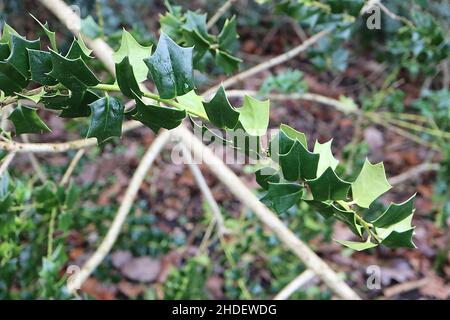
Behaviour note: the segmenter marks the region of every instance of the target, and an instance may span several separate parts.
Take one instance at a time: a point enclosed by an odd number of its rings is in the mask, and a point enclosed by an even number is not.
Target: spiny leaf
[[[344,246],[345,246],[356,251],[361,251],[365,250],[378,246],[378,245],[373,243],[369,241],[361,242],[352,241],[340,240],[334,240],[337,242]]]
[[[90,109],[88,105],[100,98],[96,94],[91,91],[87,90],[80,91],[72,91],[69,99],[65,102],[63,102],[63,107],[62,112],[58,115],[63,118],[69,118],[88,117],[90,114]]]
[[[252,136],[261,136],[266,133],[269,121],[269,113],[270,105],[269,100],[261,101],[258,100],[249,96],[245,96],[243,106],[238,110],[240,114],[239,116],[239,120],[246,132]]]
[[[315,143],[313,152],[316,153],[320,154],[319,165],[318,163],[317,172],[317,176],[319,176],[329,167],[330,167],[334,170],[335,170],[339,162],[338,160],[334,158],[331,148],[332,140],[330,140],[327,142],[322,144],[317,141]]]
[[[68,51],[65,57],[68,59],[75,59],[80,58],[84,61],[86,62],[94,58],[91,56],[92,50],[88,49],[81,36],[73,39],[71,46]]]
[[[0,44],[10,44],[11,42],[11,36],[14,35],[19,36],[19,35],[11,26],[6,23],[4,23],[3,28],[2,36],[0,40]]]
[[[136,94],[141,97],[143,94],[139,87],[139,85],[136,80],[134,73],[133,68],[129,61],[129,57],[125,57],[120,63],[115,65],[116,74],[117,82],[119,86],[122,93],[129,98],[133,98],[135,93]]]
[[[87,137],[96,137],[99,144],[100,144],[112,137],[120,137],[122,132],[122,126],[124,111],[124,105],[117,98],[107,96],[89,104],[91,111],[91,120]]]
[[[337,208],[335,205],[331,205],[332,210],[333,208],[334,215],[337,219],[341,221],[349,227],[352,232],[356,235],[360,237],[362,237],[362,226],[361,226],[357,223],[356,214],[354,211]]]
[[[8,119],[12,121],[15,127],[16,134],[18,135],[26,133],[38,133],[49,132],[51,131],[45,123],[40,118],[37,113],[37,109],[23,105],[19,104],[17,108],[12,112]]]
[[[223,50],[227,50],[231,47],[238,37],[236,30],[236,17],[234,16],[230,19],[226,19],[221,31],[218,36],[219,47]]]
[[[294,144],[287,154],[280,154],[279,158],[280,160],[280,165],[282,169],[284,178],[290,181],[295,181],[301,179],[312,179],[316,178],[316,173],[319,160],[319,155],[309,152],[303,145],[297,139]]]
[[[86,64],[81,58],[74,59],[70,59],[62,56],[58,53],[52,50],[50,50],[53,68],[49,75],[54,77],[62,84],[67,88],[74,91],[84,91],[88,87],[98,85],[99,81]]]
[[[132,119],[139,121],[151,129],[156,133],[162,128],[172,129],[180,125],[186,116],[185,110],[181,110],[165,107],[163,106],[145,105],[143,101],[135,94],[136,108],[130,112]]]
[[[291,207],[299,202],[302,196],[303,192],[303,187],[300,185],[292,183],[278,183],[268,182],[268,193],[260,200],[269,207],[275,210],[276,212],[281,213],[287,210]]]
[[[215,49],[215,61],[217,65],[222,67],[224,69],[225,73],[229,75],[230,74],[235,70],[239,69],[239,65],[242,61],[242,60],[226,52],[219,49]]]
[[[49,30],[48,22],[45,22],[45,24],[42,24],[35,16],[30,13],[30,15],[41,27],[44,31],[50,42],[51,46],[52,49],[56,51],[58,50],[56,42],[56,36],[55,32]]]
[[[416,246],[413,241],[412,238],[414,234],[414,230],[415,228],[414,227],[402,232],[392,231],[382,242],[382,244],[388,247],[393,248],[416,248]]]
[[[321,176],[313,180],[308,180],[307,182],[309,186],[314,199],[322,201],[327,200],[346,200],[347,198],[348,191],[351,185],[351,183],[345,181],[339,178],[335,173],[331,167],[328,167]]]
[[[307,140],[305,134],[296,130],[289,126],[284,124],[281,124],[280,129],[280,131],[283,135],[280,136],[280,153],[287,153],[292,146],[295,140],[297,140],[306,148],[308,147],[307,142]]]
[[[204,108],[203,103],[204,102],[203,97],[196,94],[194,90],[192,90],[185,95],[179,96],[176,98],[179,103],[184,107],[187,107],[185,111],[188,111],[188,109],[193,111],[200,116],[205,119],[209,119]]]
[[[387,210],[383,213],[375,220],[372,223],[375,227],[382,228],[388,227],[401,221],[413,213],[414,209],[413,204],[414,206],[414,200],[416,195],[415,194],[407,200],[400,204],[392,203],[389,206]]]
[[[55,91],[46,93],[45,95],[41,97],[41,102],[44,104],[45,108],[53,110],[60,110],[66,107],[67,103],[71,97],[71,95],[69,91],[65,90],[57,90]]]
[[[384,167],[382,162],[375,164],[371,164],[367,158],[361,171],[356,179],[352,184],[352,189],[353,199],[357,205],[364,208],[368,208],[373,201],[386,192],[392,188],[392,187],[387,180],[385,173]]]
[[[9,57],[6,61],[14,67],[24,78],[29,79],[30,75],[29,66],[29,62],[28,53],[27,49],[32,49],[39,50],[40,46],[40,40],[29,41],[19,36],[11,35],[11,53]]]
[[[18,96],[22,98],[27,99],[37,104],[38,103],[40,102],[42,98],[45,94],[46,93],[44,89],[45,88],[41,88],[41,90],[37,93],[31,95],[27,94],[16,93],[17,95]]]
[[[0,61],[0,87],[3,92],[8,96],[12,95],[16,92],[20,92],[24,88],[26,87],[29,81],[18,71],[9,63],[5,61]]]
[[[173,98],[185,94],[194,89],[194,84],[192,58],[193,48],[183,48],[179,46],[171,39],[162,32],[157,47],[157,48],[153,55],[146,59],[144,61],[148,67],[151,75],[161,97],[167,99]]]
[[[125,57],[129,57],[129,62],[133,68],[133,71],[137,82],[139,83],[147,79],[147,74],[148,70],[143,60],[151,55],[152,46],[147,47],[140,45],[130,33],[125,30],[123,30],[121,42],[121,45],[118,51],[113,54],[115,63],[121,63]]]
[[[269,182],[276,183],[280,182],[280,177],[275,169],[268,167],[267,168],[263,168],[255,172],[256,182],[265,190],[267,190],[269,186]]]
[[[212,99],[208,102],[203,102],[203,104],[209,119],[213,124],[220,128],[228,128],[233,129],[236,125],[238,121],[239,117],[239,112],[234,109],[229,102],[225,93],[224,87],[220,85],[220,87]]]
[[[47,74],[52,71],[52,65],[51,54],[48,52],[38,50],[28,49],[30,70],[31,72],[31,79],[34,81],[43,85],[53,85],[57,84],[57,80]]]

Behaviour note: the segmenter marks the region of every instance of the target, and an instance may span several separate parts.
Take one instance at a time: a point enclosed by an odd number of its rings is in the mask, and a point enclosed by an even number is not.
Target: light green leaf
[[[375,220],[372,223],[375,227],[382,228],[388,227],[397,223],[403,220],[414,212],[414,200],[416,195],[415,194],[407,200],[400,204],[392,203],[389,205],[388,209]]]
[[[283,175],[286,180],[292,181],[296,181],[300,179],[312,179],[316,178],[316,173],[319,160],[319,155],[309,152],[297,139],[294,144],[288,153],[279,155],[280,165],[282,169]]]
[[[344,246],[345,246],[356,251],[361,251],[365,250],[378,246],[378,245],[373,243],[369,241],[361,242],[350,241],[342,240],[334,240],[337,242]]]
[[[96,137],[99,144],[100,144],[112,137],[120,137],[122,132],[122,126],[124,111],[124,105],[116,98],[107,96],[89,104],[91,111],[91,120],[87,137]]]
[[[308,148],[307,141],[305,134],[296,130],[289,126],[284,124],[281,124],[280,128],[280,132],[284,134],[280,137],[280,153],[287,153],[292,146],[295,140],[298,140],[306,149]],[[293,143],[286,144],[285,141],[289,139]]]
[[[246,132],[252,136],[261,136],[266,133],[269,122],[269,113],[270,105],[269,100],[261,101],[258,100],[249,96],[245,96],[243,106],[238,110],[240,114],[239,116],[239,120],[243,127]]]
[[[357,111],[358,109],[357,105],[356,104],[353,99],[342,95],[340,97],[339,95],[340,109],[341,111],[345,113],[353,113]]]
[[[331,150],[332,140],[330,140],[327,142],[322,144],[317,141],[315,143],[313,152],[319,154],[320,156],[319,163],[317,169],[317,176],[320,176],[326,169],[330,167],[334,170],[335,170],[339,162],[333,155]]]
[[[180,96],[177,97],[177,100],[181,105],[186,107],[186,111],[192,110],[197,114],[201,116],[206,119],[208,118],[208,117],[204,108],[203,103],[204,100],[202,96],[197,95],[194,90],[191,90],[191,91],[184,95]]]
[[[303,187],[297,184],[291,183],[276,183],[268,182],[268,192],[261,200],[264,204],[276,211],[276,212],[281,213],[287,210],[291,207],[299,202],[302,196],[303,192]]]
[[[171,129],[178,127],[186,116],[186,111],[170,108],[164,106],[146,105],[144,103],[138,96],[135,96],[136,104],[136,108],[130,112],[132,119],[139,121],[151,129],[156,133],[162,128]]]
[[[15,127],[16,134],[18,135],[26,133],[35,133],[52,132],[48,127],[37,114],[37,110],[38,109],[19,104],[17,108],[12,112],[8,119],[12,121]]]
[[[368,208],[373,201],[386,192],[392,188],[392,187],[387,180],[385,173],[384,167],[382,162],[375,164],[371,164],[367,158],[361,171],[356,179],[352,184],[352,188],[353,200],[357,205],[364,208]]]
[[[139,44],[130,33],[123,29],[121,45],[118,51],[113,55],[115,63],[120,63],[125,57],[129,57],[129,61],[133,68],[134,74],[138,83],[139,83],[147,79],[147,67],[143,60],[151,55],[151,47],[145,47]]]
[[[2,36],[0,40],[0,44],[10,44],[11,42],[11,36],[14,35],[19,36],[19,35],[11,26],[6,23],[4,23],[3,26]]]
[[[239,117],[239,112],[234,109],[229,102],[225,93],[224,87],[220,86],[216,93],[210,102],[203,102],[203,104],[209,119],[214,125],[220,128],[226,128],[233,129],[237,125]]]
[[[27,99],[37,104],[38,103],[40,102],[42,98],[45,94],[46,93],[44,89],[45,88],[41,88],[41,90],[37,93],[32,95],[28,95],[19,93],[15,93],[18,94],[16,95],[22,98]]]
[[[134,73],[133,68],[129,61],[129,57],[125,57],[120,63],[116,63],[115,67],[116,73],[117,82],[122,93],[129,98],[133,98],[135,94],[141,97],[143,94],[139,87],[139,85],[136,80]]]
[[[314,199],[322,201],[327,200],[346,200],[348,192],[352,184],[339,178],[335,173],[331,167],[328,167],[321,176],[313,180],[308,180],[307,183],[309,186]]]
[[[151,75],[161,97],[162,98],[168,99],[183,95],[194,89],[194,83],[192,59],[193,48],[184,48],[179,46],[171,39],[162,32],[157,47],[157,48],[153,55],[146,59],[144,61],[148,67]]]

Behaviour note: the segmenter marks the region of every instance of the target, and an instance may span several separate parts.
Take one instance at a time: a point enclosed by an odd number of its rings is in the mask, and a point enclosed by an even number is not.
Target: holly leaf
[[[219,49],[215,49],[215,60],[216,64],[224,69],[224,71],[227,75],[232,73],[235,70],[239,69],[239,65],[242,61],[242,60],[238,58],[233,56],[227,52],[223,51]]]
[[[129,98],[133,98],[135,93],[136,94],[141,97],[143,94],[139,87],[139,85],[135,77],[132,65],[131,65],[128,57],[125,57],[120,63],[115,65],[116,74],[117,82],[122,93]]]
[[[26,79],[30,78],[29,64],[28,51],[27,49],[31,49],[40,50],[40,39],[31,41],[23,38],[21,36],[11,35],[11,53],[6,61],[11,65]]]
[[[56,79],[67,88],[73,91],[85,91],[87,87],[92,87],[97,85],[100,82],[88,67],[82,58],[71,59],[66,57],[61,56],[60,54],[50,49],[52,64],[53,68],[49,75]]]
[[[152,48],[151,46],[147,47],[140,45],[130,33],[125,30],[123,30],[120,49],[113,54],[115,63],[121,63],[125,57],[129,57],[129,62],[131,65],[137,82],[139,83],[147,79],[147,67],[143,60],[151,55]]]
[[[27,99],[37,104],[41,101],[42,97],[44,96],[46,92],[45,92],[44,88],[40,88],[42,89],[37,93],[30,95],[23,94],[19,93],[16,93],[18,97],[25,99]]]
[[[55,32],[54,32],[49,29],[48,22],[42,23],[33,15],[30,12],[30,15],[41,27],[48,38],[50,42],[51,46],[52,49],[56,51],[58,50],[56,42],[56,36]]]
[[[203,104],[204,100],[202,96],[197,95],[194,90],[192,90],[185,95],[179,96],[176,98],[179,103],[183,106],[188,108],[194,111],[199,115],[207,119],[208,117],[204,108]]]
[[[81,36],[77,38],[74,38],[70,47],[65,57],[68,59],[75,59],[80,58],[84,61],[86,62],[94,58],[91,56],[92,50],[89,49],[84,42]]]
[[[278,183],[268,182],[268,192],[261,200],[264,204],[271,208],[276,212],[281,213],[287,210],[299,202],[302,196],[303,192],[303,188],[301,185],[292,183]]]
[[[296,140],[291,148],[288,153],[279,155],[280,165],[285,179],[291,181],[296,181],[300,179],[312,179],[316,178],[316,174],[317,168],[319,161],[319,155],[308,151],[303,144]]]
[[[9,63],[6,61],[0,61],[0,87],[4,94],[8,96],[12,95],[16,92],[21,92],[23,88],[27,87],[28,80]]]
[[[124,111],[124,105],[117,98],[107,96],[89,104],[91,111],[91,120],[87,137],[96,137],[99,145],[112,137],[120,137],[122,132],[122,126]]]
[[[391,203],[385,212],[380,215],[376,220],[372,221],[372,224],[376,227],[381,228],[385,228],[395,224],[403,220],[414,212],[414,200],[416,195],[415,194],[407,200],[402,203],[398,204],[394,203]]]
[[[317,176],[320,176],[326,169],[330,167],[334,170],[335,170],[339,162],[338,160],[334,158],[331,148],[332,140],[330,140],[327,142],[322,144],[317,141],[315,143],[313,152],[319,154],[320,156],[319,162],[317,168]]]
[[[309,186],[314,199],[322,201],[327,200],[346,200],[348,192],[352,184],[339,178],[335,173],[331,167],[328,167],[321,176],[313,180],[308,180],[307,182]]]
[[[94,92],[87,90],[82,91],[72,91],[70,97],[67,101],[63,102],[62,112],[58,115],[63,118],[70,118],[87,117],[90,115],[90,111],[89,104],[90,104],[100,98]]]
[[[392,188],[392,187],[387,180],[385,173],[384,167],[382,162],[376,164],[372,164],[366,159],[362,169],[355,181],[352,183],[352,187],[353,201],[359,206],[365,208],[369,208],[370,204],[376,199],[383,194]]]
[[[172,129],[178,127],[186,116],[186,110],[181,110],[175,109],[163,106],[145,105],[143,101],[135,94],[136,108],[130,112],[132,119],[139,121],[151,129],[156,133],[162,128],[168,129]]]
[[[226,19],[221,31],[218,36],[219,47],[223,50],[228,50],[234,43],[238,38],[237,32],[236,29],[236,17],[234,16],[230,19]]]
[[[280,176],[278,175],[277,170],[274,169],[270,167],[266,167],[259,170],[255,172],[256,182],[266,191],[269,187],[269,182],[274,183],[278,183],[280,180]]]
[[[414,234],[414,231],[415,227],[413,227],[409,229],[401,232],[396,231],[392,231],[382,242],[382,244],[388,247],[393,248],[416,248],[416,246],[413,241],[412,238]]]
[[[220,86],[213,98],[208,102],[203,102],[203,105],[206,111],[209,120],[216,126],[220,128],[228,128],[233,129],[236,125],[238,121],[240,113],[234,109],[229,102],[225,93],[224,87]]]
[[[14,35],[19,36],[19,35],[11,26],[6,23],[4,23],[3,26],[2,36],[0,40],[0,44],[10,44],[11,42],[11,36]]]
[[[161,32],[161,34],[156,50],[152,56],[144,60],[147,66],[160,95],[161,98],[168,99],[176,97],[185,94],[194,89],[193,64],[192,60],[193,56],[193,48],[184,48],[179,46],[165,34]]]
[[[12,121],[15,127],[15,130],[17,135],[29,133],[37,133],[52,132],[48,127],[37,114],[37,110],[38,109],[19,104],[17,108],[11,113],[8,119]]]
[[[361,251],[365,250],[378,246],[378,244],[375,244],[369,241],[359,242],[354,241],[338,240],[334,240],[340,244],[356,251]]]
[[[246,95],[244,98],[244,103],[242,107],[238,110],[240,114],[239,116],[239,120],[242,126],[247,133],[252,136],[261,136],[266,133],[269,122],[269,113],[270,105],[269,100],[261,101]]]
[[[29,62],[31,75],[31,79],[36,82],[43,85],[53,85],[58,84],[56,80],[48,74],[52,69],[52,65],[51,54],[48,52],[37,50],[32,49],[28,49]]]

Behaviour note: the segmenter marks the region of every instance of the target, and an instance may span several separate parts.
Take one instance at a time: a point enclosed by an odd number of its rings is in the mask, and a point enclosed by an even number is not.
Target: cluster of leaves
[[[71,118],[91,116],[88,137],[96,137],[100,144],[113,137],[120,137],[124,118],[137,120],[157,133],[161,128],[170,129],[177,128],[188,115],[193,120],[199,118],[221,129],[232,131],[243,130],[247,138],[257,139],[256,151],[258,155],[262,149],[259,138],[266,134],[269,121],[269,101],[261,101],[245,95],[242,107],[234,108],[228,100],[224,88],[220,87],[212,99],[208,102],[194,92],[194,52],[192,47],[181,47],[163,32],[153,53],[151,47],[141,46],[129,32],[123,31],[121,47],[115,54],[117,84],[102,84],[87,65],[92,58],[81,38],[75,39],[65,56],[58,51],[54,32],[50,31],[47,24],[41,24],[52,45],[49,51],[40,50],[40,40],[31,41],[19,36],[10,26],[5,25],[0,45],[0,86],[7,99],[14,95],[37,102],[42,102],[47,109],[61,110],[60,116]],[[358,178],[352,183],[340,179],[335,172],[338,161],[331,155],[331,142],[324,144],[316,143],[313,152],[308,151],[305,135],[287,126],[282,126],[280,132],[272,146],[279,146],[278,150],[269,150],[270,155],[281,169],[268,175],[259,170],[257,180],[269,193],[261,200],[280,214],[303,199],[327,218],[333,217],[345,222],[356,235],[363,237],[366,232],[366,240],[360,243],[340,241],[345,245],[358,250],[370,248],[382,243],[391,247],[413,247],[411,220],[413,212],[413,197],[403,204],[393,204],[376,220],[369,222],[364,221],[354,207],[367,208],[378,197],[389,189],[382,164],[373,165],[366,161]],[[50,130],[39,117],[36,109],[19,104],[9,118],[15,125],[17,134],[47,131]],[[124,96],[135,100],[136,107],[126,112],[120,98],[107,95],[100,97],[97,93],[107,91],[121,92]],[[138,84],[147,79],[153,81],[158,91],[158,95],[142,89]],[[24,90],[31,81],[43,85],[37,89],[29,91]],[[150,98],[157,103],[147,103],[146,98]],[[350,188],[352,196],[350,201],[349,194]],[[244,151],[249,154],[247,146]]]
[[[356,250],[363,250],[382,244],[392,248],[399,247],[415,248],[412,238],[415,229],[411,225],[414,210],[413,206],[414,196],[400,204],[391,203],[387,210],[370,222],[366,222],[361,216],[360,210],[368,209],[375,200],[391,188],[386,178],[383,163],[373,164],[366,160],[359,174],[353,182],[346,181],[340,178],[336,172],[338,161],[331,153],[331,141],[323,144],[316,142],[312,152],[308,151],[307,141],[305,135],[286,125],[281,125],[279,134],[272,141],[271,151],[271,156],[279,165],[260,169],[256,174],[259,185],[268,192],[261,200],[275,211],[281,213],[302,201],[306,202],[326,218],[334,218],[341,221],[349,227],[355,235],[361,238],[363,242],[345,241],[337,241],[342,244]]]
[[[69,294],[63,290],[66,278],[61,276],[60,272],[67,260],[63,245],[72,227],[73,215],[77,207],[79,192],[78,188],[71,184],[67,189],[49,182],[36,188],[17,179],[12,180],[5,174],[1,177],[0,206],[0,298],[20,298],[25,299],[38,296],[43,297],[66,298]],[[21,290],[11,290],[18,286]],[[56,229],[59,233],[52,233]]]
[[[220,32],[217,36],[209,34],[206,21],[206,15],[191,11],[183,12],[182,7],[178,6],[172,6],[166,2],[168,12],[160,17],[161,30],[181,45],[195,47],[194,56],[194,65],[196,69],[204,70],[204,59],[207,52],[214,58],[216,65],[222,67],[225,73],[229,74],[238,69],[239,65],[242,61],[233,55],[230,49],[236,46],[236,41],[238,37],[236,30],[236,21],[235,17],[226,20]]]
[[[260,88],[260,93],[266,94],[271,92],[288,93],[305,93],[308,89],[308,84],[302,79],[303,75],[302,71],[296,70],[288,69],[276,75],[272,75],[266,78]]]

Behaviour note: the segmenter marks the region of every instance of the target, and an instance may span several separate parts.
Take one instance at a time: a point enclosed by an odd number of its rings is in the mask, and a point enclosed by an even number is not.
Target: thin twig
[[[40,181],[43,183],[46,181],[47,181],[47,177],[45,173],[42,169],[39,163],[39,162],[34,154],[35,153],[30,152],[28,153],[27,154],[27,158],[28,156],[30,162]],[[24,143],[30,143],[28,136],[28,135],[25,134],[21,136]]]
[[[207,29],[208,29],[212,28],[215,24],[225,12],[226,11],[231,7],[233,3],[237,1],[238,0],[227,0],[217,11],[209,20],[207,23]]]
[[[268,69],[272,67],[283,63],[293,58],[310,47],[326,35],[331,32],[331,29],[326,29],[314,35],[309,38],[298,46],[276,57],[270,59],[247,70],[237,74],[233,77],[229,78],[222,83],[211,88],[204,93],[204,96],[207,98],[214,94],[222,84],[225,89],[233,85],[238,82],[248,78],[260,72]]]
[[[301,287],[303,286],[315,278],[315,275],[313,271],[310,270],[306,270],[303,272],[293,280],[278,293],[273,299],[274,300],[284,300],[288,299],[291,295]]]
[[[16,154],[15,152],[10,152],[9,154],[5,156],[0,166],[0,177],[5,173],[10,164],[14,158]]]
[[[388,180],[391,185],[398,185],[403,183],[408,180],[416,178],[421,174],[425,172],[437,171],[440,169],[440,165],[437,163],[425,163],[418,165],[396,176],[392,177]]]
[[[85,149],[79,149],[71,161],[66,171],[61,180],[60,185],[64,186],[65,185],[69,182],[70,177],[72,176],[73,172],[76,167],[78,163],[81,159],[85,152]]]
[[[217,229],[218,234],[221,238],[226,231],[224,224],[224,220],[219,207],[202,173],[197,164],[194,163],[190,152],[184,144],[182,144],[183,156],[184,156],[197,184],[201,191],[213,214]]]
[[[74,280],[70,284],[70,288],[68,285],[68,289],[71,293],[80,288],[83,283],[104,259],[107,254],[109,253],[117,238],[121,230],[123,224],[130,210],[141,185],[154,161],[169,140],[170,136],[170,131],[163,131],[153,142],[141,160],[138,167],[135,172],[126,191],[118,211],[106,235],[97,249],[81,269]]]
[[[347,285],[335,272],[289,229],[285,225],[278,217],[263,204],[258,199],[254,194],[215,154],[200,141],[185,127],[182,126],[173,130],[173,134],[192,151],[196,159],[202,159],[216,176],[221,180],[238,199],[254,212],[257,217],[270,229],[277,235],[282,242],[304,262],[306,266],[310,269],[320,278],[340,297],[346,299],[359,299],[358,294]]]

